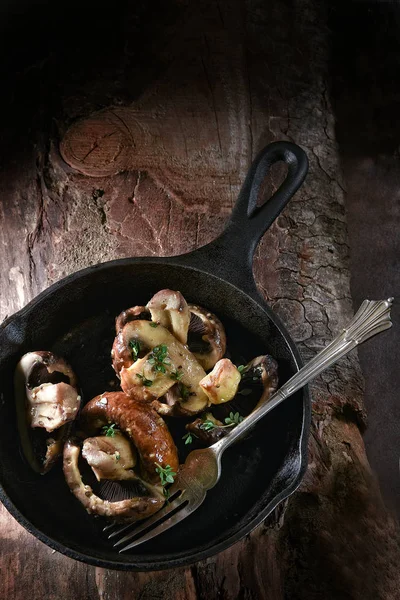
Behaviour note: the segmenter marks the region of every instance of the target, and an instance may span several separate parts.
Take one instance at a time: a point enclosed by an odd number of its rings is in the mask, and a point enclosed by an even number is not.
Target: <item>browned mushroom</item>
[[[116,334],[118,334],[128,322],[139,319],[150,319],[150,311],[144,306],[136,306],[123,311],[120,313],[116,319],[115,325],[116,329]]]
[[[137,521],[145,518],[162,508],[165,502],[161,486],[155,486],[145,482],[141,482],[148,495],[134,496],[127,499],[112,502],[101,498],[95,494],[90,486],[83,483],[78,463],[81,448],[79,443],[73,440],[68,440],[65,445],[64,452],[63,468],[66,481],[71,491],[86,509],[88,513],[106,517],[111,517],[117,521]]]
[[[206,375],[200,382],[199,384],[206,394],[212,404],[221,404],[229,401],[233,399],[237,392],[239,384],[241,380],[241,375],[238,369],[230,360],[225,358],[218,361],[211,372]]]
[[[132,477],[144,486],[146,494],[115,502],[102,499],[94,493],[91,487],[83,483],[78,464],[80,446],[75,440],[69,440],[64,449],[64,474],[71,491],[89,512],[122,520],[135,521],[146,517],[160,509],[165,500],[157,468],[171,468],[175,473],[179,465],[177,450],[167,427],[162,418],[147,404],[135,402],[122,392],[106,392],[92,399],[83,409],[80,420],[83,431],[89,434],[95,434],[104,426],[111,423],[115,424],[123,434],[129,438],[138,453],[140,477],[133,473]],[[92,453],[88,458],[92,463],[97,462]],[[86,454],[90,455],[90,449],[86,448]]]
[[[15,393],[19,431],[23,453],[32,468],[42,474],[48,472],[62,452],[62,448],[65,438],[68,433],[68,423],[74,420],[79,410],[81,398],[78,391],[76,378],[70,366],[62,359],[47,351],[38,351],[25,354],[18,363],[15,373]],[[50,438],[45,432],[53,434]]]
[[[84,431],[90,435],[96,434],[102,427],[110,423],[115,424],[132,442],[138,452],[143,478],[154,483],[159,479],[156,469],[156,463],[164,467],[168,465],[175,471],[179,466],[177,450],[167,426],[162,418],[147,404],[134,401],[122,392],[106,392],[91,400],[84,408],[81,414],[80,423]]]
[[[278,366],[276,361],[270,355],[263,355],[255,358],[241,369],[242,377],[239,388],[238,394],[245,391],[253,391],[252,397],[260,392],[262,394],[253,410],[262,404],[268,401],[277,388],[278,384]],[[230,427],[235,425],[231,418],[225,417],[225,424],[210,413],[206,413],[205,415],[186,425],[186,430],[207,445],[211,445],[223,437],[229,434]],[[229,417],[238,416],[239,420],[242,418],[237,411],[235,416],[235,411],[240,410],[237,400],[240,396],[236,395],[234,404],[226,407],[227,410],[233,410],[233,414]],[[248,400],[245,395],[241,403],[246,404]],[[224,405],[217,408],[223,409]]]
[[[82,448],[82,455],[91,467],[98,481],[104,479],[118,481],[137,478],[132,470],[137,461],[136,453],[132,445],[127,438],[119,432],[113,432],[114,436],[108,436],[104,435],[85,439]]]
[[[278,365],[275,359],[268,355],[263,355],[255,358],[246,365],[242,372],[242,381],[244,386],[251,385],[258,382],[262,384],[263,391],[261,396],[257,403],[256,408],[269,400],[273,393],[277,390],[278,384]]]
[[[146,308],[150,310],[151,316],[153,321],[160,324],[170,331],[182,344],[186,344],[190,319],[190,313],[186,301],[180,292],[167,289],[164,289],[155,294],[147,304]]]
[[[226,337],[224,328],[220,320],[212,313],[197,305],[189,304],[189,308],[191,315],[191,319],[189,327],[188,344],[189,349],[194,355],[205,371],[212,369],[218,361],[224,356],[226,349]]]
[[[129,366],[123,366],[119,372],[122,390],[136,400],[150,402],[158,399],[163,396],[178,382],[176,399],[181,406],[181,414],[196,414],[204,409],[208,404],[208,398],[199,385],[200,380],[204,378],[205,372],[191,352],[182,344],[165,328],[161,325],[154,327],[154,323],[142,320],[136,320],[127,324],[120,333],[126,346],[134,349],[136,360],[131,357]]]
[[[212,414],[208,412],[201,418],[196,418],[193,422],[186,425],[186,430],[207,445],[211,445],[227,435],[229,431],[220,420],[216,419]],[[213,423],[215,427],[205,427],[205,423]]]

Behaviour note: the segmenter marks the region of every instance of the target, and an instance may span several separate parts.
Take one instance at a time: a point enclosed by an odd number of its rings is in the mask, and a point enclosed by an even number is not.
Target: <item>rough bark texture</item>
[[[9,138],[5,134],[0,153],[6,158],[0,177],[2,222],[0,263],[1,317],[12,313],[50,283],[79,268],[120,256],[179,254],[209,242],[222,230],[250,162],[260,148],[274,139],[289,139],[303,146],[310,159],[310,173],[304,186],[264,238],[257,252],[254,271],[260,290],[286,323],[307,360],[349,319],[353,311],[349,288],[348,249],[344,200],[327,79],[329,43],[325,11],[317,0],[223,2],[204,0],[194,3],[169,1],[148,6],[119,3],[113,13],[85,19],[64,51],[70,23],[58,30],[60,42],[53,38],[51,50],[39,48],[38,61],[23,69],[9,82],[14,95],[3,99],[8,117],[26,109]],[[189,568],[150,574],[120,573],[84,566],[51,551],[28,534],[2,509],[1,514],[3,598],[44,598],[125,598],[272,599],[366,598],[390,600],[399,597],[399,527],[386,512],[367,461],[360,431],[364,423],[363,388],[357,356],[353,354],[312,384],[314,408],[309,468],[300,490],[249,537],[218,556]],[[279,183],[279,171],[272,172],[271,189]],[[30,90],[30,106],[26,107],[26,90]]]

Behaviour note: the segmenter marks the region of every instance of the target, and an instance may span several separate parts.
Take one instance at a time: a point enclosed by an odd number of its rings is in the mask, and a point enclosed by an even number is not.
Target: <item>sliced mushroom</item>
[[[162,416],[170,416],[177,417],[184,416],[188,417],[200,413],[204,408],[203,403],[199,404],[195,404],[191,395],[190,388],[186,386],[183,382],[178,382],[169,389],[165,395],[151,402],[151,406]],[[198,407],[202,405],[202,409]]]
[[[144,306],[135,306],[124,311],[120,313],[120,314],[116,319],[116,324],[115,322],[116,330],[117,335],[129,321],[140,319],[142,320],[145,319],[150,319],[151,315],[149,310]]]
[[[118,376],[120,371],[123,367],[127,368],[137,359],[137,355],[127,342],[123,333],[124,327],[129,323],[135,320],[146,320],[150,321],[151,317],[150,311],[144,306],[136,306],[123,311],[116,319],[116,335],[111,352],[112,364],[113,367]]]
[[[115,423],[122,434],[116,433],[110,444],[115,444],[116,437],[124,434],[132,442],[138,454],[140,478],[132,471],[131,481],[135,479],[144,489],[145,495],[135,495],[128,499],[113,501],[102,499],[94,493],[91,487],[83,483],[78,464],[80,452],[80,444],[71,439],[65,444],[63,468],[66,480],[72,492],[85,507],[88,512],[125,521],[136,521],[151,515],[162,507],[165,501],[159,475],[157,471],[158,466],[165,468],[169,466],[176,473],[179,465],[177,450],[165,422],[149,405],[135,402],[122,392],[107,392],[90,400],[82,411],[80,423],[83,431],[89,434],[95,434],[106,424]],[[92,441],[99,437],[90,440],[84,449],[88,462],[98,468],[99,444]],[[106,475],[109,480],[109,475],[115,473],[115,465],[106,465]],[[100,444],[100,452],[104,452],[104,440]],[[133,460],[127,456],[128,466]],[[104,468],[103,456],[100,459]],[[109,448],[106,454],[113,449]]]
[[[197,438],[208,445],[210,445],[218,441],[229,433],[229,429],[223,426],[222,422],[214,417],[209,411],[203,418],[198,418],[191,423],[186,425],[186,430],[191,433]],[[205,429],[204,426],[205,420],[215,424],[215,427],[211,429]]]
[[[164,289],[155,294],[145,307],[150,310],[151,316],[153,321],[160,324],[167,329],[183,344],[187,343],[188,330],[190,321],[190,313],[186,301],[180,292],[167,289]]]
[[[27,396],[30,409],[27,414],[31,428],[42,427],[48,432],[52,432],[75,418],[79,409],[80,403],[80,396],[75,388],[63,382],[55,384],[49,383],[44,383],[39,386],[27,391]]]
[[[189,327],[188,344],[189,349],[194,355],[205,371],[212,369],[218,361],[224,356],[226,349],[226,336],[224,328],[220,320],[212,313],[204,309],[199,306],[190,304],[189,308],[191,315],[191,319]]]
[[[273,393],[277,390],[278,384],[278,365],[275,359],[268,355],[263,355],[255,358],[246,365],[242,372],[242,381],[244,386],[261,383],[263,389],[262,394],[255,408],[256,408],[269,400]]]
[[[247,364],[242,371],[242,378],[239,389],[248,390],[250,387],[254,392],[253,397],[258,392],[261,396],[253,410],[269,400],[272,395],[276,390],[278,385],[278,366],[276,361],[269,355],[258,356]],[[230,428],[225,426],[221,421],[217,419],[210,413],[206,413],[206,415],[186,425],[186,430],[192,434],[205,444],[210,445],[229,434]],[[241,406],[238,406],[238,399],[242,397],[237,395],[234,401],[231,405],[220,405],[214,409],[220,412],[221,419],[224,410],[228,410],[227,417],[230,411],[245,413],[245,406],[247,402],[247,395],[243,397],[240,401]],[[205,420],[214,422],[216,426],[212,428],[204,428],[204,422]]]
[[[129,440],[120,433],[116,432],[113,436],[101,436],[86,438],[83,443],[82,451],[82,455],[91,467],[98,481],[103,479],[120,481],[129,479],[133,479],[137,478],[132,469],[137,462],[136,453]]]
[[[204,370],[187,348],[182,344],[165,328],[161,325],[154,327],[148,321],[136,320],[127,324],[122,331],[126,345],[134,343],[138,344],[141,350],[148,352],[143,358],[134,362],[128,367],[124,367],[120,370],[121,386],[125,393],[140,401],[151,401],[164,395],[176,382],[178,376],[180,385],[186,393],[181,395],[180,402],[182,411],[186,414],[196,414],[204,409],[208,404],[208,398],[199,385],[200,380],[204,378],[205,374]],[[167,355],[161,372],[154,358],[156,348],[167,348]]]
[[[62,452],[62,447],[69,430],[68,424],[73,421],[79,410],[81,398],[78,391],[76,378],[70,366],[62,359],[47,351],[29,352],[23,356],[17,366],[14,379],[18,426],[23,453],[32,468],[37,472],[43,474],[48,472]],[[50,437],[46,436],[46,432],[55,434]]]
[[[156,471],[157,463],[163,467],[170,466],[175,472],[179,465],[177,450],[167,426],[162,418],[147,404],[140,402],[136,402],[122,392],[106,392],[91,400],[84,408],[81,413],[80,424],[84,432],[90,436],[96,435],[103,426],[114,422],[120,431],[126,435],[133,444],[138,454],[142,476],[147,481],[154,483],[159,482],[159,476]]]
[[[146,482],[141,481],[148,495],[134,497],[120,501],[112,502],[101,498],[95,494],[90,486],[83,483],[81,474],[79,470],[78,461],[81,449],[80,444],[73,440],[68,440],[65,445],[64,450],[63,468],[66,481],[71,491],[74,495],[82,504],[86,508],[87,512],[106,517],[111,517],[117,521],[128,522],[141,520],[153,514],[162,508],[165,502],[161,485],[152,485]]]
[[[239,384],[241,380],[241,375],[236,366],[228,359],[222,359],[217,362],[212,371],[203,378],[199,384],[206,394],[212,404],[221,404],[229,401],[233,399],[237,392]]]

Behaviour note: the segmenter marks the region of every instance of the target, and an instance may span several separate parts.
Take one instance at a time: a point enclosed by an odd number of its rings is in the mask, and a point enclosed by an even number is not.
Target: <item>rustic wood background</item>
[[[281,138],[299,143],[309,155],[310,171],[306,183],[261,242],[253,267],[259,289],[288,326],[307,360],[352,316],[344,187],[338,157],[328,75],[330,45],[326,8],[317,0],[186,1],[166,0],[149,4],[118,1],[105,10],[87,5],[77,19],[72,2],[69,14],[47,11],[27,13],[23,50],[32,49],[32,60],[27,68],[22,51],[13,45],[9,62],[20,67],[2,73],[8,91],[2,99],[1,190],[0,317],[14,313],[49,284],[82,267],[121,256],[179,254],[205,244],[222,231],[252,158],[267,143]],[[109,571],[80,564],[49,549],[21,528],[2,507],[1,514],[1,598],[96,599],[208,599],[397,599],[400,587],[400,540],[397,522],[386,510],[368,463],[361,435],[364,427],[363,383],[356,354],[322,376],[312,387],[314,406],[308,471],[300,490],[251,535],[222,554],[185,569],[146,574]],[[274,169],[269,188],[278,186],[280,171]],[[39,21],[47,39],[32,33]]]

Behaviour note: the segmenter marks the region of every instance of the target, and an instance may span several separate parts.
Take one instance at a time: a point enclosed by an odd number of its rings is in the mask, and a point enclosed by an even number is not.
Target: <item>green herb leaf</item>
[[[237,368],[239,372],[240,373],[242,374],[245,368],[245,365],[239,365]]]
[[[217,427],[217,426],[213,421],[209,420],[205,420],[199,427],[201,429],[205,431],[208,431],[213,429]]]
[[[168,355],[168,349],[165,344],[161,344],[153,348],[153,349],[149,356],[148,360],[149,364],[153,365],[153,369],[157,372],[166,373],[166,367],[171,363],[166,360]]]
[[[189,397],[191,394],[190,388],[184,384],[180,382],[179,381],[178,387],[180,395],[183,401],[186,401]]]
[[[185,445],[188,445],[192,443],[193,441],[193,435],[189,432],[183,436],[182,439],[183,440],[185,440]]]
[[[151,322],[149,323],[152,328],[157,328],[159,324],[160,323],[155,322]]]
[[[246,388],[238,392],[238,395],[246,396],[251,394],[253,390],[249,389],[250,388]]]
[[[180,381],[182,378],[184,374],[183,371],[176,370],[176,371],[170,373],[170,378],[175,381]]]
[[[115,455],[117,461],[119,461],[121,457],[120,453],[117,452]]]
[[[167,483],[174,483],[174,477],[176,476],[176,472],[173,471],[171,466],[167,465],[164,467],[157,463],[155,463],[156,467],[156,471],[159,475],[161,484],[164,488]],[[168,490],[164,490],[164,495],[167,499],[169,496]]]
[[[240,412],[233,413],[232,411],[229,416],[230,417],[226,417],[224,422],[225,422],[226,425],[237,425],[243,421],[244,419],[245,418],[238,413]]]
[[[114,437],[116,432],[118,431],[117,425],[114,422],[113,424],[109,424],[102,427],[102,431],[104,435],[105,434],[106,437]]]
[[[135,361],[138,359],[140,351],[141,349],[139,340],[133,339],[129,341],[129,347],[130,347],[133,360]]]
[[[140,379],[142,380],[142,384],[146,387],[151,387],[153,384],[153,380],[149,379],[144,376],[144,371],[142,375],[137,373],[136,376]]]

